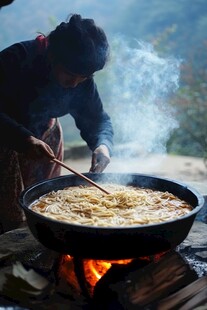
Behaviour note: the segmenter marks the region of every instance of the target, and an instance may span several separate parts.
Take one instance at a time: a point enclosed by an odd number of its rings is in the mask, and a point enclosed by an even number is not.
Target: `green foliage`
[[[207,60],[207,45],[204,41],[202,48],[192,52],[192,57],[185,63],[181,66],[181,86],[178,91],[177,94],[172,103],[176,107],[177,115],[176,115],[180,125],[178,129],[176,130],[168,143],[168,149],[169,151],[177,154],[203,157],[207,167]]]
[[[137,1],[135,0],[130,2],[130,4],[120,17],[121,21],[120,23],[114,26],[116,30],[125,35],[133,37],[136,39],[146,41],[153,41],[165,32],[165,30],[174,27],[176,31],[169,33],[168,40],[162,43],[166,43],[165,48],[173,55],[177,55],[180,57],[186,57],[189,50],[193,49],[206,38],[207,14],[207,0],[181,0],[177,1],[173,0],[147,0],[149,1],[141,0]]]

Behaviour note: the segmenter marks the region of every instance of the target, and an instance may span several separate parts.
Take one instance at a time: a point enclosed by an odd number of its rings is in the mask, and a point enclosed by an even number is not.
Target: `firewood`
[[[157,306],[157,310],[168,310],[172,309],[177,308],[184,310],[194,309],[194,307],[200,304],[206,300],[207,302],[207,276],[205,276],[193,282],[177,292],[162,300],[161,300]]]
[[[131,309],[134,305],[134,307],[143,307],[151,303],[153,303],[174,293],[178,290],[189,284],[193,281],[195,281],[198,277],[195,271],[191,269],[185,260],[176,252],[172,251],[164,255],[159,261],[155,263],[151,263],[145,267],[141,270],[133,272],[130,279],[130,274],[127,278],[128,283],[130,283],[126,290],[125,294],[120,295],[120,299],[126,299],[121,303],[128,303],[127,307]]]

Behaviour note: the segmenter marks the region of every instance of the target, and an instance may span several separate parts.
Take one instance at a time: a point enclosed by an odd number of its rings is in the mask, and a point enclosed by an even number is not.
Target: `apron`
[[[18,228],[24,221],[24,215],[19,205],[18,201],[21,191],[33,184],[41,181],[47,179],[60,176],[61,174],[61,167],[56,163],[40,159],[37,161],[28,159],[22,154],[16,152],[16,151],[5,149],[0,150],[0,234],[10,230]],[[57,119],[50,119],[49,127],[42,137],[42,140],[50,146],[58,160],[63,161],[63,137],[61,125]]]

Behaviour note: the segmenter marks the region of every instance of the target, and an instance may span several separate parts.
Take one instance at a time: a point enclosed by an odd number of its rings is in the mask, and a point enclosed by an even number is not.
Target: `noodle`
[[[192,210],[191,206],[171,193],[158,191],[150,189],[128,186],[113,184],[105,184],[105,187],[111,194],[105,194],[98,189],[92,186],[79,186],[69,187],[61,190],[49,192],[30,205],[30,209],[44,216],[57,220],[73,224],[108,227],[125,226],[149,224],[157,223],[175,219],[188,213]]]

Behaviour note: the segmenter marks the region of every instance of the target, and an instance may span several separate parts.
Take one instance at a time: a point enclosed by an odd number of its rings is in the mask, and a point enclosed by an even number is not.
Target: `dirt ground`
[[[168,178],[175,180],[184,182],[191,185],[195,187],[203,194],[207,195],[207,169],[202,158],[198,158],[186,156],[160,155],[153,155],[143,158],[124,158],[124,159],[113,157],[112,158],[110,163],[104,172],[129,172],[147,174]],[[81,173],[88,172],[90,165],[90,156],[85,158],[75,159],[66,159],[64,162],[73,169]],[[64,168],[62,170],[62,176],[71,173]]]

